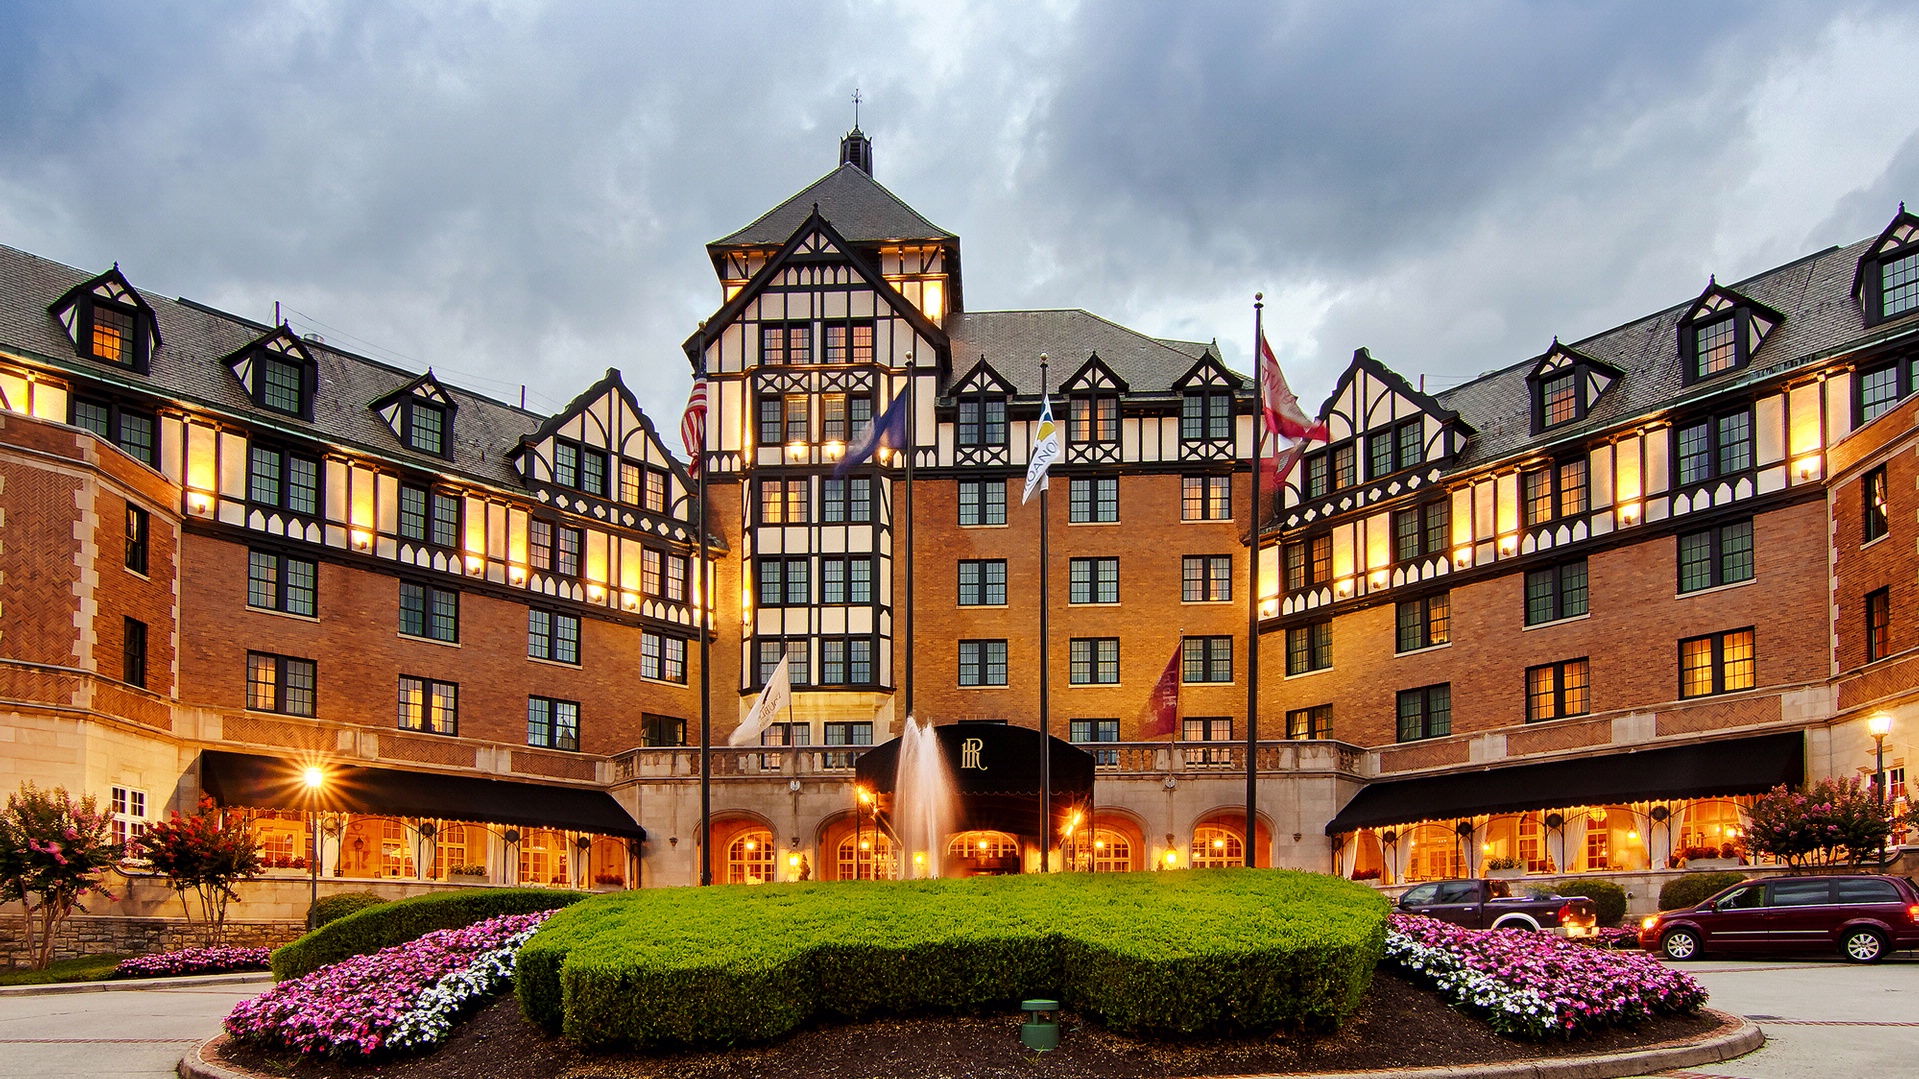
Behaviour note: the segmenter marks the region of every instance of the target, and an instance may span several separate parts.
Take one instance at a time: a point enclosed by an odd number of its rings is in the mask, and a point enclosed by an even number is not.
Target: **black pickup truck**
[[[1583,897],[1566,897],[1514,889],[1506,880],[1471,879],[1430,882],[1414,886],[1401,896],[1397,906],[1401,912],[1428,916],[1472,929],[1548,930],[1566,936],[1583,936],[1596,934],[1596,915],[1591,901]]]

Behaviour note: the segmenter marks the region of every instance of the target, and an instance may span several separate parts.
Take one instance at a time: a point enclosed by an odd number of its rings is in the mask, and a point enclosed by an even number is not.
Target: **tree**
[[[208,947],[220,946],[224,940],[227,905],[237,895],[232,885],[257,877],[263,869],[259,842],[242,815],[219,812],[210,798],[203,796],[196,812],[184,817],[175,810],[167,821],[153,823],[138,840],[139,851],[179,895],[189,924],[193,919],[187,893],[195,895],[200,908],[203,940]]]
[[[1857,868],[1864,861],[1877,860],[1895,820],[1890,806],[1881,800],[1875,787],[1856,779],[1821,779],[1811,784],[1804,792],[1792,792],[1782,785],[1755,800],[1746,837],[1748,850],[1769,854],[1796,867],[1844,864]]]
[[[0,902],[20,900],[25,911],[24,938],[34,969],[45,969],[52,961],[58,929],[75,910],[86,911],[82,900],[93,893],[113,901],[100,877],[120,859],[124,849],[112,839],[112,815],[99,810],[92,795],[75,801],[63,787],[43,791],[30,781],[9,796],[4,813],[0,813]]]

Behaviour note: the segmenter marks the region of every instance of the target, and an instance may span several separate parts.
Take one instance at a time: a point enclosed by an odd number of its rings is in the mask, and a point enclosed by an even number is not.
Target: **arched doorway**
[[[1222,868],[1245,865],[1245,848],[1239,832],[1217,824],[1208,824],[1196,827],[1189,854],[1189,865],[1193,868]]]
[[[531,829],[523,832],[519,847],[519,884],[567,887],[571,884],[568,841],[563,833],[553,829]]]
[[[948,842],[947,863],[954,875],[993,875],[1021,872],[1020,847],[1018,839],[1008,833],[988,830],[975,830],[958,833]]]
[[[726,848],[725,882],[731,884],[762,884],[776,880],[774,839],[769,829],[748,829],[737,834]]]
[[[857,837],[851,832],[846,833],[837,845],[835,873],[838,880],[869,879],[897,879],[899,875],[899,847],[884,832],[863,831]]]

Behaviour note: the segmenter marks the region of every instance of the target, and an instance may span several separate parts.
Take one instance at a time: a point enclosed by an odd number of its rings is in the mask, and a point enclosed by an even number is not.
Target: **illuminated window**
[[[136,312],[104,304],[96,300],[92,305],[92,354],[94,358],[117,364],[128,365],[132,363]]]
[[[1076,395],[1069,401],[1068,442],[1075,444],[1114,444],[1118,442],[1118,397],[1110,394]]]
[[[1396,652],[1408,652],[1448,643],[1450,639],[1450,593],[1443,592],[1396,604]]]
[[[760,481],[761,499],[760,524],[800,524],[809,521],[809,481],[803,478],[787,480],[770,479]]]
[[[1232,597],[1232,557],[1227,555],[1184,556],[1182,560],[1182,602],[1229,602]]]
[[[1090,856],[1090,868],[1095,872],[1126,872],[1133,870],[1132,847],[1130,839],[1122,833],[1104,829],[1097,829],[1093,832]]]
[[[685,684],[687,680],[686,665],[687,642],[683,638],[648,631],[641,634],[641,646],[640,673],[642,677],[662,681]]]
[[[1579,415],[1578,372],[1570,372],[1543,380],[1541,384],[1543,426],[1548,427],[1575,419]]]
[[[1886,535],[1889,529],[1887,466],[1882,465],[1865,474],[1862,484],[1863,519],[1861,543],[1868,543]]]
[[[947,857],[967,860],[976,863],[1017,863],[1020,853],[1018,840],[1010,834],[994,831],[970,831],[957,834],[947,844]]]
[[[889,836],[873,827],[867,826],[858,831],[857,840],[851,831],[840,842],[837,849],[836,880],[866,879],[897,879],[899,874],[898,849]]]
[[[1588,658],[1580,658],[1530,668],[1526,670],[1527,721],[1532,722],[1590,713],[1590,671]]]
[[[315,711],[317,668],[313,660],[249,651],[247,658],[247,709],[313,717]]]
[[[1241,866],[1245,865],[1245,851],[1243,842],[1239,833],[1219,826],[1207,825],[1196,829],[1190,849],[1190,866],[1197,869]]]
[[[1882,588],[1866,595],[1865,600],[1866,657],[1869,663],[1884,658],[1891,654],[1890,634],[1890,601],[1888,588]]]
[[[1756,680],[1756,661],[1753,629],[1745,629],[1732,631],[1680,641],[1681,697],[1697,697],[1752,688]]]
[[[126,504],[124,564],[126,569],[142,575],[147,574],[149,563],[149,540],[150,518],[148,513],[130,503]]]
[[[579,750],[580,706],[578,702],[552,699],[538,696],[529,696],[527,712],[527,745],[532,746],[575,751]]]
[[[763,829],[746,831],[735,837],[728,846],[726,858],[726,884],[760,884],[775,881],[775,848],[772,833]]]
[[[519,847],[519,884],[569,887],[573,880],[569,870],[570,846],[564,833],[551,829],[530,829],[523,834]]]
[[[1332,704],[1325,704],[1303,709],[1291,710],[1286,713],[1286,738],[1291,739],[1327,739],[1332,737]]]
[[[114,785],[111,789],[111,810],[113,822],[113,841],[117,844],[125,845],[145,832],[147,815],[147,795],[145,791]]]
[[[824,326],[824,361],[830,364],[859,363],[873,363],[873,346],[874,324],[868,321],[850,323],[828,324]]]
[[[452,824],[441,822],[433,839],[434,851],[433,879],[447,881],[453,866],[485,865],[484,830],[460,824]],[[473,833],[470,843],[469,832]]]
[[[398,679],[398,729],[449,735],[457,735],[457,710],[458,688],[456,684],[403,675]]]
[[[1232,518],[1231,476],[1183,476],[1182,481],[1181,519],[1189,521],[1206,520],[1228,520]]]

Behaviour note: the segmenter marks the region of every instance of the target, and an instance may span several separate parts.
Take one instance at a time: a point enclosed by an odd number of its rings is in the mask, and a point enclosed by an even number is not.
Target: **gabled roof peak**
[[[847,161],[741,229],[708,244],[709,249],[782,245],[805,220],[809,209],[832,222],[841,235],[853,243],[920,240],[930,242],[957,241],[956,235],[936,226],[854,164]]]

